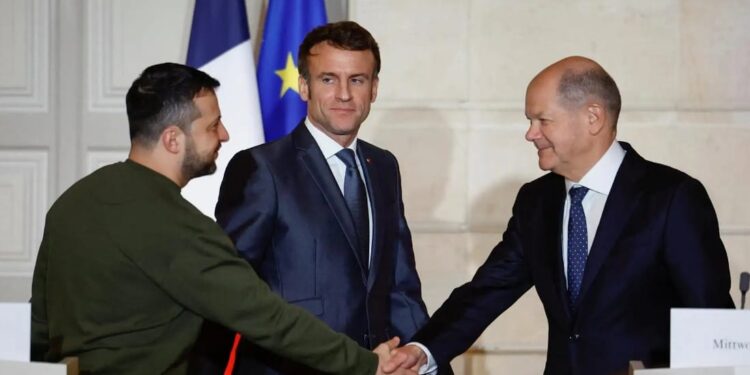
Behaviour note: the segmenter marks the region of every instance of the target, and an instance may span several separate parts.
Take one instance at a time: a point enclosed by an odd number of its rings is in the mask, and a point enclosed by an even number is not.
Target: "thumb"
[[[386,342],[385,343],[390,351],[391,350],[398,348],[398,347],[400,343],[400,338],[397,336],[395,336]]]

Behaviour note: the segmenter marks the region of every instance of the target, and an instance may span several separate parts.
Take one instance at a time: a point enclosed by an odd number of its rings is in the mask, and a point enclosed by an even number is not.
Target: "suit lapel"
[[[383,226],[378,225],[378,213],[384,213],[382,191],[382,181],[381,174],[379,170],[381,166],[374,150],[365,142],[359,140],[357,149],[365,178],[370,203],[372,222],[372,236],[371,257],[367,288],[371,288],[377,274],[382,252],[380,248],[382,244],[379,240],[383,238]]]
[[[293,141],[298,152],[298,156],[312,177],[315,184],[321,192],[341,227],[351,250],[359,263],[363,283],[367,283],[365,270],[362,266],[365,260],[360,259],[358,252],[356,249],[357,243],[356,233],[351,215],[342,194],[326,160],[317,144],[305,126],[303,122],[295,128],[292,134]]]
[[[564,205],[566,194],[564,180],[561,176],[555,176],[549,189],[550,193],[546,195],[543,216],[543,221],[548,227],[541,232],[552,234],[549,236],[541,236],[540,240],[544,241],[540,249],[546,254],[545,263],[553,282],[556,295],[560,303],[553,303],[552,305],[561,307],[559,312],[564,319],[563,321],[568,321],[570,318],[569,304],[567,294],[567,282],[565,276],[562,257],[562,224]]]
[[[625,226],[629,221],[640,198],[641,193],[638,187],[644,174],[643,159],[626,143],[620,143],[627,152],[615,178],[612,188],[605,204],[604,210],[586,263],[581,289],[580,304],[584,300],[587,293],[606,259],[618,240]]]

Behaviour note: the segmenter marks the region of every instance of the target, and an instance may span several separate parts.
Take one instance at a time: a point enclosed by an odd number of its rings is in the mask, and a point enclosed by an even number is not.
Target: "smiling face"
[[[578,181],[590,168],[592,145],[591,135],[587,124],[589,117],[585,108],[568,108],[560,102],[557,89],[559,79],[552,73],[543,72],[529,84],[526,95],[526,104],[525,113],[530,122],[529,128],[525,136],[526,140],[532,142],[538,151],[539,167],[543,170],[553,172],[574,181]]]
[[[377,94],[378,78],[374,76],[375,60],[373,53],[369,50],[353,51],[336,48],[324,41],[312,47],[307,61],[309,69],[309,82],[300,75],[299,82],[300,95],[308,105],[308,117],[312,124],[344,147],[348,146],[356,136],[362,123],[368,116],[371,104],[375,101]]]
[[[211,91],[203,91],[194,100],[195,107],[201,115],[193,121],[185,142],[185,153],[182,164],[182,174],[186,180],[214,173],[216,169],[216,161],[221,144],[229,139],[228,133],[221,120],[221,114],[216,95]]]
[[[607,151],[615,140],[617,119],[620,111],[620,93],[614,81],[599,64],[592,60],[581,56],[572,56],[563,59],[542,70],[531,82],[527,88],[525,113],[530,122],[525,138],[534,144],[538,151],[539,167],[543,170],[551,171],[577,183],[594,166]]]

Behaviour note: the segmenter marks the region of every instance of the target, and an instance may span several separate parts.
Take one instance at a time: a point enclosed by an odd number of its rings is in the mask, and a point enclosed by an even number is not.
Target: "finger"
[[[397,350],[391,357],[383,366],[384,372],[389,373],[394,371],[399,368],[413,368],[417,363],[417,358],[410,355],[402,350]]]
[[[390,359],[384,364],[382,366],[383,371],[386,373],[390,373],[394,371],[399,368],[405,357],[402,353],[397,352],[393,355],[391,355]]]
[[[395,336],[389,340],[385,343],[388,346],[389,350],[390,351],[392,351],[394,349],[398,348],[398,347],[400,343],[400,338],[397,336]]]

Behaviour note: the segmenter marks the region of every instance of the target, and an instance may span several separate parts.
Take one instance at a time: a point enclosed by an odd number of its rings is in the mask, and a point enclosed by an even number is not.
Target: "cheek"
[[[370,98],[369,96],[363,96],[359,98],[359,99],[356,106],[358,111],[361,113],[367,114],[369,111],[371,107],[371,103]]]
[[[552,146],[556,146],[557,142],[554,131],[553,131],[547,127],[540,126],[539,129],[539,134],[543,142],[545,142],[550,145]]]
[[[326,103],[329,103],[331,100],[327,94],[326,92],[322,92],[318,91],[320,92],[316,92],[316,95],[311,97],[309,103],[310,104],[314,105],[320,111],[324,111],[322,110],[326,108]]]
[[[372,87],[363,87],[359,93],[358,97],[360,101],[361,102],[367,105],[374,102],[375,98],[375,96]]]
[[[543,132],[543,136],[557,148],[565,149],[570,147],[570,145],[574,142],[576,138],[576,134],[570,131],[563,124],[559,124],[562,126],[554,127],[548,127],[546,132]]]

